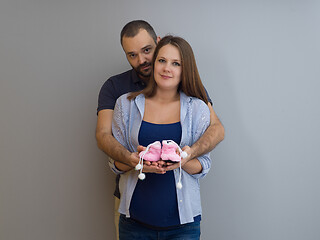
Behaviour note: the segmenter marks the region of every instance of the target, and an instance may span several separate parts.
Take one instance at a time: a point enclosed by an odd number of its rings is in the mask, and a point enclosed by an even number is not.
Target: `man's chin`
[[[150,78],[151,74],[151,71],[145,72],[137,71],[138,74],[140,78],[146,79]]]

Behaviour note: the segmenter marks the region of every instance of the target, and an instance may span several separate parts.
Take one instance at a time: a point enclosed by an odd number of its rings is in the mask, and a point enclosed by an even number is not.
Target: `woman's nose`
[[[169,63],[165,63],[164,67],[164,71],[169,72],[170,70],[170,68]]]

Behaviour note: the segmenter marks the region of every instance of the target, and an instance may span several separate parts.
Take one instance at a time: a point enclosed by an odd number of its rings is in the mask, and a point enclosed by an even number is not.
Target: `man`
[[[128,61],[133,69],[118,75],[114,76],[107,80],[102,87],[99,95],[98,112],[98,116],[96,132],[96,136],[98,147],[114,160],[134,168],[139,161],[139,157],[137,153],[131,153],[126,149],[113,137],[111,128],[112,124],[113,111],[115,103],[118,97],[128,92],[138,91],[143,89],[148,82],[151,72],[151,63],[154,51],[157,43],[160,39],[155,33],[152,27],[145,21],[138,20],[130,22],[125,25],[121,32],[121,43]],[[188,156],[181,161],[182,166],[188,161],[212,150],[217,144],[223,140],[224,136],[224,129],[213,109],[210,103],[208,105],[211,113],[210,118],[211,122],[210,125],[204,134],[195,144],[190,147],[187,146],[182,149],[187,152]],[[161,173],[171,170],[176,166],[161,167],[154,165],[144,166],[144,171],[148,171]],[[117,187],[115,194],[116,198],[116,205],[118,205],[120,194]],[[116,227],[118,224],[118,213],[116,213],[115,220]],[[137,150],[142,151],[142,147]]]

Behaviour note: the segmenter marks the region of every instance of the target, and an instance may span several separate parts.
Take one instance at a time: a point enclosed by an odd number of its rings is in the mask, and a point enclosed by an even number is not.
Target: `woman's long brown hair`
[[[144,94],[146,98],[154,96],[156,89],[157,85],[154,78],[154,65],[160,49],[164,46],[170,44],[178,49],[180,53],[182,70],[181,75],[181,81],[178,87],[178,92],[180,91],[184,92],[187,96],[191,96],[196,97],[202,100],[206,103],[208,103],[208,98],[204,87],[201,81],[199,73],[197,67],[194,55],[191,47],[186,40],[180,37],[176,37],[171,35],[168,35],[161,39],[158,44],[155,50],[152,61],[152,69],[150,78],[148,83],[145,89],[141,91],[129,94],[128,98],[129,100],[133,99],[140,94]]]

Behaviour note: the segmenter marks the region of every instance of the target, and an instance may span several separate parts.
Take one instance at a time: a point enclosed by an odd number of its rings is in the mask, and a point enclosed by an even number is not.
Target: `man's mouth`
[[[151,64],[149,63],[150,64],[141,65],[140,68],[142,71],[148,70],[150,68]]]

